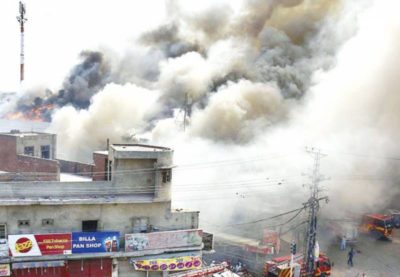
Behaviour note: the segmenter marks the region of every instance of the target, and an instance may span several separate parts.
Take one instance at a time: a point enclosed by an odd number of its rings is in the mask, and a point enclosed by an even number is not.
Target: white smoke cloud
[[[122,137],[136,134],[145,128],[147,120],[146,116],[150,115],[158,107],[154,104],[158,96],[158,92],[142,88],[132,84],[127,84],[123,86],[114,84],[109,84],[92,98],[92,102],[88,110],[77,110],[71,106],[67,106],[62,108],[54,114],[49,131],[53,132],[58,134],[58,142],[61,148],[59,152],[61,158],[78,157],[78,158],[85,157],[83,161],[90,160],[92,149],[104,149],[106,143],[105,139],[109,138],[111,143],[120,142]]]
[[[205,223],[223,224],[232,220],[243,221],[300,206],[307,198],[308,191],[301,186],[306,182],[300,175],[313,161],[303,153],[304,146],[318,146],[329,155],[322,161],[321,170],[333,179],[324,183],[325,192],[332,199],[327,210],[344,217],[348,211],[359,212],[382,209],[397,191],[397,166],[383,157],[399,154],[397,121],[399,108],[397,71],[400,65],[397,53],[400,31],[397,13],[399,5],[396,1],[325,1],[270,1],[263,7],[264,1],[247,1],[241,10],[224,2],[193,14],[185,8],[182,1],[171,1],[168,6],[173,11],[166,24],[155,30],[146,32],[138,41],[143,48],[132,50],[112,58],[112,76],[120,85],[110,84],[92,97],[90,108],[78,110],[71,107],[63,107],[54,113],[50,130],[58,133],[61,150],[66,158],[79,159],[105,144],[106,137],[118,142],[126,134],[145,134],[152,136],[153,142],[175,148],[175,163],[181,165],[198,162],[204,165],[190,169],[183,167],[174,173],[174,185],[191,187],[197,183],[209,184],[209,191],[182,194],[175,194],[175,204],[200,210]],[[183,133],[182,122],[173,115],[186,105],[188,110],[187,130]],[[212,163],[210,162],[237,160],[233,163]],[[226,212],[226,218],[221,218],[220,210]]]
[[[236,83],[229,83],[225,86],[221,87],[218,92],[211,97],[207,106],[204,110],[195,110],[192,117],[191,128],[189,131],[193,134],[202,137],[234,142],[247,142],[257,134],[266,132],[266,128],[284,120],[286,112],[286,106],[282,97],[278,89],[272,85],[260,83],[253,83],[249,81],[243,80]]]

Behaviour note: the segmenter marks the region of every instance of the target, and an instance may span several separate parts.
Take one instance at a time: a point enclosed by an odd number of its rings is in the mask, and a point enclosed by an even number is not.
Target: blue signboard
[[[115,252],[119,251],[119,239],[120,237],[119,232],[112,231],[110,232],[72,232],[72,253],[92,253],[111,252]]]

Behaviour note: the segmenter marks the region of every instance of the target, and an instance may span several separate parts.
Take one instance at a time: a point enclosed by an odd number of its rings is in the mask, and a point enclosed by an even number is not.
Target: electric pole
[[[312,183],[310,187],[311,192],[311,196],[306,204],[309,210],[308,219],[308,224],[306,234],[306,244],[304,250],[306,276],[313,276],[315,269],[315,252],[317,229],[317,215],[319,208],[319,201],[323,199],[327,200],[327,197],[319,198],[319,183],[324,180],[324,177],[319,174],[320,164],[321,157],[326,156],[319,151],[313,149],[307,149],[307,152],[314,156],[314,163],[312,175],[310,176]]]
[[[21,46],[20,53],[20,81],[21,83],[24,79],[24,25],[27,20],[27,18],[25,18],[26,8],[25,9],[25,4],[20,1],[19,4],[19,16],[17,16],[17,19],[20,24],[20,44],[21,42],[20,48]]]
[[[184,111],[183,126],[183,130],[185,133],[186,125],[186,120],[188,105],[188,96],[186,91],[185,96]]]

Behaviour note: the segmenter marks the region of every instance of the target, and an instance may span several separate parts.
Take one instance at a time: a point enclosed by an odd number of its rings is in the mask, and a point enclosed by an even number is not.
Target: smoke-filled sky
[[[342,217],[365,211],[375,211],[385,208],[398,192],[399,122],[399,70],[400,2],[372,0],[284,0],[188,1],[182,0],[148,1],[144,4],[134,1],[79,1],[42,1],[27,2],[26,49],[27,80],[19,91],[17,100],[2,107],[1,113],[25,112],[41,107],[40,118],[50,121],[49,131],[58,133],[60,157],[89,161],[91,151],[103,148],[108,137],[113,142],[144,139],[175,149],[175,162],[179,165],[174,176],[176,204],[201,210],[205,222],[224,222],[219,211],[223,211],[227,222],[257,218],[264,214],[297,207],[307,199],[307,186],[301,175],[312,163],[312,157],[305,155],[304,146],[318,147],[328,155],[321,162],[321,171],[332,178],[323,184],[322,193],[331,198],[329,211],[337,211],[332,217]],[[11,44],[2,48],[2,55],[0,91],[16,90],[18,75],[18,26],[14,18],[17,4],[12,1],[1,1],[0,27],[9,26],[4,32],[10,38],[1,41]],[[191,189],[185,194],[183,188]]]

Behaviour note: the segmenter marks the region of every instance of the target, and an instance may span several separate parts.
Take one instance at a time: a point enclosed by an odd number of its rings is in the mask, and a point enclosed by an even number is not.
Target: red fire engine
[[[375,214],[367,214],[362,217],[361,231],[371,233],[379,238],[389,238],[392,236],[393,224],[393,219],[391,215]]]
[[[290,261],[291,257],[289,254],[288,256],[278,257],[266,262],[264,268],[264,277],[290,277]],[[315,273],[311,276],[317,276],[322,277],[331,275],[331,264],[329,258],[325,255],[321,253],[318,258],[315,264]],[[298,275],[302,277],[306,276],[304,269],[303,255],[295,255],[292,266],[292,276],[294,276],[296,271],[301,275]]]

